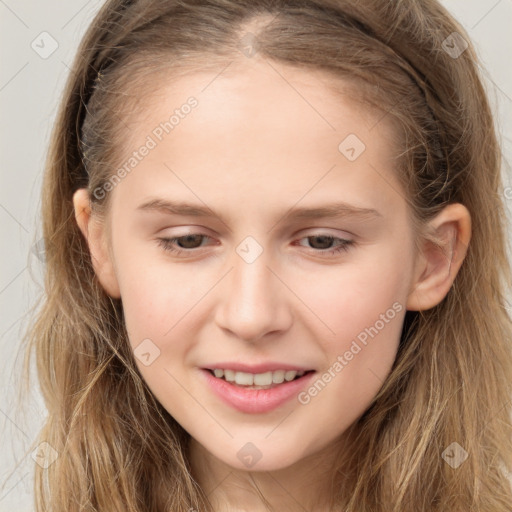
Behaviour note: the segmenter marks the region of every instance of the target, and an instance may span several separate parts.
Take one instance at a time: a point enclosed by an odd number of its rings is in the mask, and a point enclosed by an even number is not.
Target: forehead
[[[141,193],[150,189],[180,186],[189,195],[195,190],[207,191],[209,197],[222,202],[228,192],[254,197],[259,194],[271,203],[285,197],[297,200],[306,193],[312,198],[322,198],[326,192],[343,194],[343,190],[362,194],[376,205],[396,194],[400,185],[396,179],[392,129],[376,113],[362,107],[347,86],[345,95],[341,79],[336,84],[337,93],[330,75],[317,71],[300,69],[264,60],[248,60],[244,63],[235,63],[216,71],[195,71],[165,79],[160,76],[161,86],[143,100],[145,107],[142,115],[134,118],[125,156],[152,138],[154,146],[130,175],[130,181]],[[197,103],[193,108],[183,106],[190,104],[190,97]]]

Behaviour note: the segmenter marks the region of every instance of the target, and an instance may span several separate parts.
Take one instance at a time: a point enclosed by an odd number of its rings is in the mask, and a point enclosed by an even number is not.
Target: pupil
[[[323,242],[320,242],[320,246],[321,245],[324,245],[323,247],[319,247],[324,249],[329,247],[333,240],[333,238],[332,237],[324,236],[312,236],[307,238],[311,241],[311,239],[316,239],[322,241],[323,239],[324,243],[324,244],[321,243]],[[328,244],[325,246],[325,241]],[[315,245],[314,243],[313,246]]]
[[[185,235],[187,236],[180,237],[179,245],[182,247],[187,248],[194,248],[194,239],[200,239],[202,235]],[[187,245],[190,241],[192,244],[192,246]],[[185,245],[183,245],[183,241],[185,241]]]

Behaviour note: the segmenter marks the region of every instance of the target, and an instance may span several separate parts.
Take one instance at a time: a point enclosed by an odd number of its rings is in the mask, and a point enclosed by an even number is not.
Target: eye
[[[310,241],[315,239],[319,241],[319,243],[315,242],[314,241],[313,246],[320,245],[320,247],[313,247],[313,249],[321,249],[313,251],[322,254],[335,255],[349,250],[350,247],[354,244],[354,240],[348,240],[324,234],[319,234],[317,235],[310,235],[301,239]],[[331,244],[335,241],[339,242],[333,248]]]
[[[178,255],[183,255],[186,253],[192,253],[197,249],[203,246],[202,241],[212,238],[207,235],[200,233],[192,233],[183,236],[171,238],[159,238],[158,243],[166,251]],[[355,243],[353,240],[348,240],[325,234],[318,234],[316,235],[310,235],[299,240],[306,240],[309,242],[314,241],[310,249],[315,253],[320,254],[335,255],[349,250]],[[305,246],[300,243],[296,245]],[[333,242],[338,242],[333,246]]]
[[[186,252],[190,252],[198,247],[197,241],[201,242],[201,239],[210,238],[206,234],[194,233],[178,237],[172,238],[159,238],[158,241],[159,245],[163,247],[166,251],[177,254],[181,254]],[[176,248],[175,244],[179,242],[180,246]]]

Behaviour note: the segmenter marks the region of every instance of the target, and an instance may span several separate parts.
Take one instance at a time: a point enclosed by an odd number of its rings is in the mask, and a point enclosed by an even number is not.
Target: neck
[[[210,453],[194,439],[190,438],[189,454],[193,477],[205,493],[215,512],[267,512],[272,509],[281,512],[294,512],[298,510],[314,510],[318,512],[333,512],[331,501],[336,481],[334,471],[339,465],[337,458],[342,452],[339,439],[325,447],[321,451],[300,460],[287,467],[269,471],[253,471],[234,468],[226,464]]]

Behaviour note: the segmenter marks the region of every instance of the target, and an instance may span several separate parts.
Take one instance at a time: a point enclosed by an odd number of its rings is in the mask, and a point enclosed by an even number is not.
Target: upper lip
[[[240,372],[253,373],[253,374],[264,373],[271,371],[283,370],[290,371],[309,371],[314,369],[308,367],[277,362],[271,362],[256,364],[247,364],[236,362],[221,362],[208,365],[203,368],[211,370],[216,369],[227,369]]]

